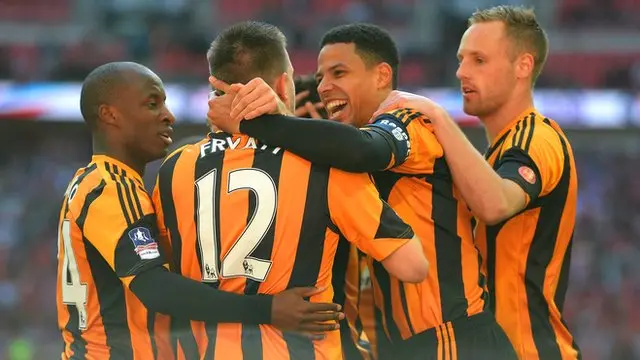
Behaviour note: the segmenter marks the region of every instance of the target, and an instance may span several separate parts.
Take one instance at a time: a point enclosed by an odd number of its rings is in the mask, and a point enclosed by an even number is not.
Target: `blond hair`
[[[532,83],[535,83],[542,70],[547,58],[548,52],[548,39],[546,34],[537,21],[535,13],[533,9],[520,6],[499,5],[491,8],[475,11],[468,20],[468,26],[479,23],[498,21],[504,24],[506,33],[514,43],[518,52],[526,52],[531,53],[534,58],[534,65],[532,77]]]

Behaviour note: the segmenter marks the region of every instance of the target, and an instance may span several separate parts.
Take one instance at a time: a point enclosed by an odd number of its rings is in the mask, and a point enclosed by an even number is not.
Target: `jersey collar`
[[[112,157],[105,155],[93,155],[91,162],[94,163],[107,162],[112,164],[116,166],[126,173],[126,176],[136,180],[141,184],[143,184],[143,181],[141,175],[130,167],[122,162]]]
[[[490,148],[494,147],[497,142],[501,139],[520,121],[525,118],[528,114],[537,112],[535,111],[537,110],[533,107],[529,107],[531,108],[528,108],[511,121],[508,125],[503,128],[494,139],[491,145],[490,144]]]

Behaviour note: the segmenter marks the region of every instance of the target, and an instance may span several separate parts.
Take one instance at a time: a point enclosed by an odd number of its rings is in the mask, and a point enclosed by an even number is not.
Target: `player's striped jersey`
[[[368,174],[354,174],[316,165],[283,150],[265,145],[249,137],[215,132],[196,144],[183,147],[168,157],[160,170],[154,194],[154,199],[162,232],[170,239],[174,269],[183,275],[209,284],[222,290],[244,294],[275,294],[289,288],[301,286],[315,286],[328,289],[312,297],[311,301],[331,302],[333,298],[331,283],[333,261],[339,239],[341,235],[377,260],[385,258],[413,237],[413,231],[380,198]],[[342,358],[339,331],[331,332],[325,340],[312,342],[297,335],[282,332],[271,326],[261,325],[186,323],[174,321],[179,337],[179,358],[232,359],[337,359]]]
[[[380,128],[393,135],[395,153],[387,170],[373,174],[376,185],[382,198],[413,228],[420,239],[430,266],[427,279],[419,284],[404,283],[389,275],[379,262],[372,261],[371,276],[374,287],[375,302],[379,318],[375,325],[382,326],[391,342],[401,340],[455,319],[465,318],[484,311],[486,306],[485,278],[480,270],[481,260],[472,235],[471,214],[453,183],[449,169],[445,160],[443,150],[436,138],[431,124],[424,116],[410,109],[401,109],[380,115],[364,131],[374,128]]]
[[[147,359],[170,358],[171,354],[168,337],[163,337],[169,326],[168,318],[149,312],[129,289],[129,285],[137,274],[151,267],[162,266],[165,262],[156,241],[157,235],[156,219],[150,198],[144,189],[140,175],[115,159],[105,156],[93,156],[91,163],[77,171],[65,194],[60,214],[58,247],[57,296],[58,324],[65,344],[61,359]]]
[[[573,153],[568,140],[558,125],[533,109],[529,109],[515,120],[498,135],[486,154],[487,160],[502,177],[516,182],[527,193],[527,205],[524,210],[502,223],[492,226],[479,222],[476,231],[476,240],[485,260],[492,309],[498,321],[509,337],[520,359],[576,359],[580,353],[561,315],[567,288],[569,267],[577,203],[577,177]]]

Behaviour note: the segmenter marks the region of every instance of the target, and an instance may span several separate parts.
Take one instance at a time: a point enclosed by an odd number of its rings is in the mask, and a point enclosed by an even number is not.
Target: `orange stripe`
[[[153,358],[153,354],[151,345],[151,341],[147,326],[147,310],[137,297],[129,290],[125,287],[124,293],[125,297],[126,313],[130,336],[131,336],[131,344],[133,349],[134,359],[146,359]]]
[[[259,293],[274,294],[285,289],[290,279],[296,254],[305,207],[310,168],[310,163],[289,153],[285,153],[282,160],[280,177],[278,187],[278,203],[275,224],[274,241],[272,253],[273,262],[268,279],[259,286]]]
[[[443,360],[443,347],[444,347],[442,334],[442,330],[440,326],[436,326],[435,329],[437,340],[437,360]]]
[[[287,345],[284,340],[282,332],[272,326],[260,325],[263,354],[263,359],[266,360],[276,359],[289,360],[289,351]]]
[[[243,359],[242,344],[242,324],[218,324],[217,330],[216,345],[214,355],[214,359]]]
[[[453,360],[457,360],[457,342],[455,338],[455,335],[453,327],[451,322],[447,322],[446,325],[449,334],[451,347],[452,359]]]
[[[495,278],[496,310],[495,316],[498,322],[503,328],[520,356],[526,355],[535,358],[539,356],[534,341],[528,309],[528,304],[525,285],[523,281],[513,273],[514,269],[524,269],[528,258],[524,255],[514,259],[512,253],[515,250],[511,247],[497,246],[495,260],[495,274],[503,274]],[[501,230],[496,239],[497,244],[506,243],[513,234],[520,234],[522,224],[518,222],[507,222]],[[533,236],[521,237],[519,254],[528,254]],[[523,216],[538,220],[540,213],[540,208],[526,211]],[[519,261],[519,265],[515,266],[512,261]]]
[[[450,339],[448,333],[446,329],[446,324],[441,324],[443,325],[439,325],[443,334],[444,344],[444,360],[451,360],[451,344]]]

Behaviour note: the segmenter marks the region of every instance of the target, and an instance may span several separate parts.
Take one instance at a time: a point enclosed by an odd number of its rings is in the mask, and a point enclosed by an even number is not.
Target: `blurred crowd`
[[[318,41],[328,28],[341,23],[361,21],[374,22],[391,30],[402,51],[403,65],[400,73],[402,86],[455,86],[455,54],[460,37],[466,26],[466,19],[476,8],[503,3],[533,5],[539,11],[542,23],[548,29],[565,33],[564,38],[571,37],[571,31],[627,32],[639,29],[640,2],[636,0],[433,0],[164,0],[160,1],[140,0],[26,0],[5,0],[0,2],[0,22],[10,20],[25,27],[7,28],[0,45],[0,78],[24,81],[44,80],[79,81],[96,65],[112,60],[128,59],[145,63],[162,75],[165,80],[202,83],[207,74],[204,54],[216,31],[234,21],[252,19],[267,21],[279,26],[288,37],[291,56],[298,72],[307,73],[315,70]],[[575,53],[562,48],[564,42],[555,43],[551,38],[552,49],[547,68],[539,81],[539,85],[553,87],[606,87],[632,89],[640,88],[640,48],[630,51],[600,51]],[[623,38],[616,33],[612,40],[598,36],[589,36],[587,48],[601,49]],[[49,34],[59,34],[56,41],[43,40]],[[37,24],[37,29],[28,28],[29,24]],[[35,35],[20,35],[33,30]],[[75,36],[62,36],[70,32]]]
[[[83,125],[75,124],[42,126],[36,123],[0,123],[0,358],[12,360],[51,359],[61,348],[60,335],[56,328],[55,304],[57,223],[62,195],[75,170],[88,162],[90,157],[90,141]],[[588,150],[589,146],[574,143],[579,173],[580,192],[577,228],[575,232],[570,284],[564,309],[568,323],[582,349],[585,360],[617,359],[615,360],[640,359],[640,269],[640,249],[636,240],[640,235],[640,153],[625,155],[609,155]],[[157,164],[148,168],[145,178],[148,187],[153,186]],[[10,139],[23,139],[20,143]]]
[[[570,34],[577,31],[623,34],[640,30],[640,0],[433,0],[59,0],[1,0],[0,5],[0,81],[81,81],[92,68],[105,62],[124,59],[141,62],[158,72],[165,81],[203,84],[208,73],[204,55],[216,31],[234,21],[254,18],[278,25],[288,37],[291,56],[298,74],[315,71],[318,41],[327,28],[341,23],[360,21],[374,22],[391,30],[402,52],[401,87],[455,86],[455,52],[467,18],[475,8],[503,3],[535,5],[546,28]],[[0,122],[0,359],[21,360],[53,358],[61,348],[55,310],[57,220],[63,191],[75,170],[90,160],[90,141],[83,125],[4,122]],[[640,359],[640,262],[640,184],[640,151],[618,156],[575,144],[580,186],[578,223],[574,239],[571,279],[565,307],[566,317],[586,360],[613,359]],[[640,91],[640,47],[626,51],[567,52],[554,47],[554,37],[547,67],[537,85],[543,87],[606,87]],[[152,186],[156,167],[151,167],[144,178]],[[616,42],[623,36],[607,39],[593,35],[593,41]],[[417,32],[427,29],[430,36],[422,36]]]

